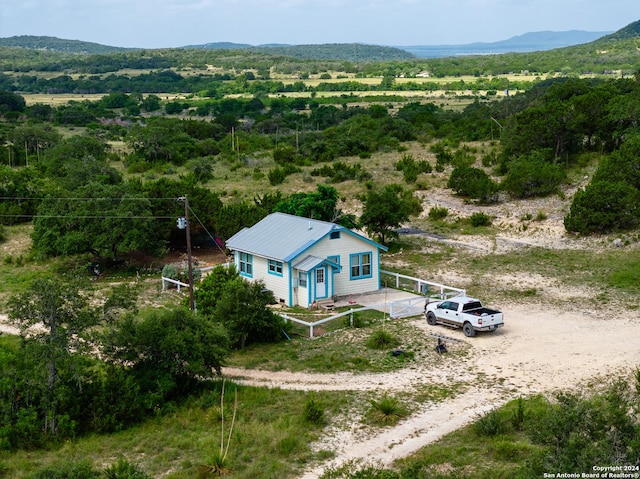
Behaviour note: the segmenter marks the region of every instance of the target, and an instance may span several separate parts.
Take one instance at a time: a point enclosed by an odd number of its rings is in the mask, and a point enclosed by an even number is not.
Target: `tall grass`
[[[81,438],[67,442],[56,449],[32,451],[16,451],[3,459],[6,470],[5,477],[19,479],[28,477],[40,469],[57,463],[63,458],[71,463],[86,460],[96,465],[112,464],[121,457],[141,468],[152,476],[173,479],[192,479],[203,473],[201,465],[215,465],[213,454],[220,449],[220,428],[211,422],[218,414],[210,414],[210,410],[219,406],[221,385],[216,383],[200,396],[194,398],[186,405],[177,409],[174,414],[148,421],[137,427],[114,434]],[[304,419],[304,407],[309,397],[305,392],[243,387],[227,382],[228,395],[238,391],[238,409],[225,467],[226,477],[233,479],[253,479],[257,477],[268,479],[296,477],[301,469],[320,455],[309,447],[317,438],[321,427]],[[329,418],[344,412],[355,399],[347,392],[322,392],[324,410]],[[224,417],[229,418],[233,415],[229,410]]]

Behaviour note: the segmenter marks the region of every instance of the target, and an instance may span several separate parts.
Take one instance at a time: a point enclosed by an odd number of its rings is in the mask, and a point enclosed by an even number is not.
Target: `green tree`
[[[411,217],[418,214],[423,210],[420,200],[413,196],[413,191],[405,189],[400,185],[396,184],[387,185],[381,190],[370,189],[363,198],[363,211],[360,222],[370,234],[376,235],[383,245],[388,237],[398,238],[398,234],[394,231]]]
[[[564,219],[565,230],[582,234],[605,233],[613,231],[627,230],[635,228],[640,224],[640,192],[630,184],[623,182],[617,182],[597,181],[590,184],[584,189],[576,192],[570,208],[570,212]]]
[[[158,254],[164,246],[162,239],[155,234],[155,223],[150,208],[150,203],[145,197],[135,193],[127,184],[109,185],[90,183],[75,190],[65,198],[50,198],[42,201],[39,208],[32,235],[34,250],[45,256],[55,256],[86,253],[91,253],[100,258],[116,259],[121,254],[140,250]]]
[[[28,156],[34,156],[36,160],[50,148],[60,141],[61,137],[51,124],[37,124],[35,125],[27,124],[16,127],[8,136],[13,148],[14,154],[18,161],[28,163]]]
[[[155,117],[147,120],[145,125],[134,125],[127,134],[126,141],[139,158],[143,158],[151,163],[162,162],[168,162],[178,165],[182,165],[195,148],[196,142],[185,130],[185,125],[180,119]]]
[[[151,94],[145,97],[140,105],[143,110],[147,112],[152,112],[160,110],[161,106],[160,99],[157,95]]]
[[[8,166],[0,165],[0,196],[4,198],[0,203],[0,224],[13,224],[21,222],[31,221],[32,217],[37,211],[39,200],[35,199],[41,197],[44,186],[44,181],[34,167],[12,168]]]
[[[564,169],[561,165],[545,160],[545,152],[534,151],[519,158],[508,165],[508,171],[501,185],[503,189],[507,191],[512,195],[517,198],[542,197],[557,192],[560,186],[566,177],[566,173]]]
[[[77,283],[71,282],[67,279],[36,279],[26,292],[12,298],[9,303],[9,319],[19,327],[21,335],[26,342],[34,342],[38,344],[46,366],[46,396],[44,429],[49,433],[55,435],[58,429],[59,412],[58,408],[59,398],[56,392],[63,363],[73,370],[67,363],[75,357],[70,351],[80,352],[89,349],[88,334],[92,327],[96,325],[100,317],[90,305],[87,297],[81,294]]]
[[[498,186],[487,174],[484,170],[474,167],[463,165],[459,165],[454,168],[448,181],[448,187],[452,189],[459,195],[471,198],[477,199],[485,203],[497,201]]]
[[[136,317],[129,315],[119,320],[103,340],[103,355],[114,364],[126,364],[134,373],[142,390],[146,392],[152,391],[166,398],[184,394],[197,384],[200,380],[214,377],[215,372],[219,373],[229,352],[229,341],[226,331],[221,327],[200,314],[196,314],[185,308],[147,310]]]
[[[353,217],[346,215],[337,207],[338,199],[338,193],[336,189],[330,186],[319,184],[316,192],[304,193],[295,193],[285,198],[275,206],[275,211],[281,212],[303,217],[316,219],[331,222],[336,222],[347,227],[353,227],[354,222]]]
[[[222,265],[218,265],[202,280],[194,294],[194,298],[196,303],[198,312],[206,316],[213,316],[218,302],[229,283],[240,278],[238,271],[233,265],[226,267]]]
[[[8,112],[24,112],[26,105],[25,98],[18,94],[8,91],[4,90],[0,90],[0,116]]]
[[[227,282],[221,295],[216,304],[213,316],[214,320],[224,325],[229,333],[233,347],[241,348],[253,343],[276,342],[284,337],[283,332],[287,327],[283,319],[267,306],[276,302],[271,291],[266,290],[263,281],[248,282],[238,277]]]

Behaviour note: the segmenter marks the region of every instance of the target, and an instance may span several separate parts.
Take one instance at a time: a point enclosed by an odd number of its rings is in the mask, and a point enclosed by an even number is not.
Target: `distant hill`
[[[11,47],[18,47],[31,49],[52,51],[68,53],[89,54],[99,54],[126,51],[127,48],[108,46],[95,43],[76,40],[61,39],[56,37],[23,35],[3,38],[0,38],[0,46]]]
[[[478,42],[469,44],[451,45],[411,46],[403,46],[399,47],[421,58],[450,57],[450,56],[495,54],[542,51],[588,43],[607,35],[612,32],[592,32],[577,30],[558,32],[548,31],[532,32],[517,36],[501,41],[488,43]]]
[[[626,40],[635,38],[640,37],[640,20],[638,20],[617,31],[598,39],[603,42],[616,41]]]
[[[280,55],[302,59],[329,60],[344,60],[357,62],[366,61],[387,61],[411,59],[415,57],[413,54],[400,48],[393,47],[353,43],[351,44],[325,44],[303,45],[279,46],[262,46],[250,48],[254,51]]]
[[[281,55],[300,59],[327,60],[370,61],[387,61],[409,59],[414,58],[413,54],[401,48],[353,43],[349,44],[318,44],[298,45],[276,44],[267,44],[254,46],[250,45],[225,42],[218,42],[199,45],[193,45],[181,47],[187,49],[243,49],[270,54]]]
[[[188,49],[226,49],[230,50],[237,49],[244,49],[253,47],[253,45],[247,44],[241,44],[230,42],[214,42],[210,43],[195,45],[187,45],[179,48]]]

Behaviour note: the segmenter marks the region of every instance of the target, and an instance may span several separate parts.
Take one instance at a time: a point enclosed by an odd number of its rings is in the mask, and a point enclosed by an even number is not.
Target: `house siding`
[[[328,295],[346,296],[354,294],[360,294],[380,289],[379,278],[379,249],[372,244],[362,240],[346,231],[342,231],[339,239],[333,239],[325,238],[304,253],[324,258],[331,256],[338,256],[340,264],[342,268],[340,272],[333,274],[333,279],[330,284],[332,288]],[[353,254],[369,252],[372,256],[371,273],[371,278],[366,278],[352,280],[350,276],[350,256]]]
[[[250,228],[243,229],[227,241],[227,245],[235,254],[235,263],[238,268],[241,253],[251,255],[251,274],[242,274],[246,279],[264,282],[266,288],[272,291],[276,300],[289,306],[298,305],[304,307],[310,306],[315,300],[335,296],[350,296],[378,290],[380,286],[380,253],[385,247],[336,224],[279,213],[273,213]],[[363,271],[359,277],[351,277],[351,266],[352,258],[362,258],[362,254],[370,254],[370,270]],[[306,287],[299,287],[298,282],[298,271],[293,265],[298,265],[305,270],[307,281]],[[324,283],[317,289],[316,272],[321,269],[325,272]],[[278,261],[278,272],[269,271],[269,260]],[[335,266],[336,261],[340,266],[339,271]],[[282,275],[279,267],[282,262]]]
[[[289,269],[286,263],[283,264],[283,276],[278,276],[269,273],[268,266],[268,259],[254,256],[253,265],[253,276],[252,280],[256,281],[261,280],[264,282],[266,288],[271,291],[278,302],[284,302],[289,305]]]

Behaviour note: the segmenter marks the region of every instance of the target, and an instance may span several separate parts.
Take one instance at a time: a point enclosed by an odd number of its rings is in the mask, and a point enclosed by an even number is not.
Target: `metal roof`
[[[234,235],[225,243],[230,250],[245,252],[275,260],[286,261],[293,259],[332,231],[342,231],[346,229],[336,224],[282,213],[272,213],[250,228],[245,228]]]
[[[320,258],[312,255],[308,255],[298,263],[293,265],[293,268],[302,271],[307,272],[312,270],[318,266],[322,264],[328,264],[337,270],[341,270],[341,266],[334,262],[330,261],[325,258]]]

